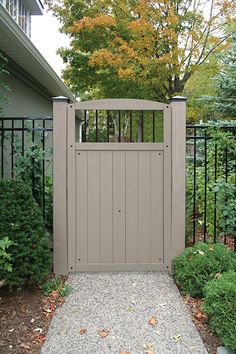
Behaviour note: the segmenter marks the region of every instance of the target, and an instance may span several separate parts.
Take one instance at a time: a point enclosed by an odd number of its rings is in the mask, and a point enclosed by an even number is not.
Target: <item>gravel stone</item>
[[[119,272],[115,273],[75,273],[69,275],[68,282],[72,289],[63,307],[57,309],[50,325],[46,340],[40,354],[118,354],[123,351],[132,354],[145,354],[149,350],[156,354],[206,354],[207,352],[199,335],[193,323],[189,312],[180,295],[178,290],[169,274],[160,272]],[[151,326],[147,321],[154,315],[158,321],[155,326]],[[107,338],[101,338],[98,331],[103,329],[109,331]],[[79,334],[80,328],[87,328],[87,333]]]

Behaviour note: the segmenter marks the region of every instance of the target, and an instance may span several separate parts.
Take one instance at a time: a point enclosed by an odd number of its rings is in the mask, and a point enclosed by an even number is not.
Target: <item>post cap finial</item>
[[[182,101],[186,102],[187,101],[187,97],[181,96],[175,96],[171,98],[171,102],[178,102]]]
[[[58,96],[56,97],[52,97],[53,102],[67,102],[68,103],[70,101],[68,97],[62,96]]]

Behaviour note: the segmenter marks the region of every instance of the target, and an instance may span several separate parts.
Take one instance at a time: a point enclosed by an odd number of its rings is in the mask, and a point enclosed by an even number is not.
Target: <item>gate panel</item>
[[[76,216],[76,257],[77,261],[76,270],[108,270],[159,269],[164,262],[163,257],[163,196],[164,190],[163,167],[163,151],[155,150],[150,151],[146,150],[129,151],[130,144],[126,144],[127,150],[118,151],[118,147],[111,151],[101,149],[95,151],[91,149],[87,151],[76,151]]]

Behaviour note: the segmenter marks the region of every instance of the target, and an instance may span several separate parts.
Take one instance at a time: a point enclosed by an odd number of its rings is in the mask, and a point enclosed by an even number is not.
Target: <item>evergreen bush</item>
[[[203,307],[209,317],[210,325],[213,331],[216,332],[219,337],[225,345],[231,349],[236,351],[236,272],[231,271],[223,274],[217,279],[212,280],[205,285],[204,292],[204,302]]]
[[[18,287],[25,284],[36,284],[41,283],[50,270],[52,257],[49,248],[48,235],[44,223],[41,210],[33,198],[31,191],[22,181],[10,180],[5,181],[0,181],[0,239],[7,237],[14,243],[8,248],[11,254],[12,272],[5,274],[5,283],[9,288]],[[0,274],[1,279],[3,274]]]
[[[209,244],[200,242],[191,247],[187,248],[182,255],[175,258],[173,265],[173,274],[175,281],[184,293],[194,297],[203,295],[203,288],[208,281],[218,276],[222,273],[231,270],[236,271],[236,257],[235,253],[229,250],[225,245],[219,244]]]

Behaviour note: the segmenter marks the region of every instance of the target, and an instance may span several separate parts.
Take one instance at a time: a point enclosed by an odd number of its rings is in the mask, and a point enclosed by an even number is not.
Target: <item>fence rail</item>
[[[194,243],[199,240],[229,243],[236,251],[236,130],[236,124],[223,126],[205,125],[187,125],[186,151],[187,185],[186,232],[188,245]],[[19,174],[23,174],[20,163],[29,163],[23,177],[31,181],[33,194],[42,208],[43,214],[49,225],[52,202],[52,152],[45,153],[52,148],[52,142],[53,130],[52,117],[0,117],[0,179],[17,178]],[[86,141],[85,128],[83,134],[83,141]],[[119,128],[118,141],[120,141],[121,130]],[[152,119],[151,127],[155,127],[155,123]],[[121,126],[118,114],[118,126]],[[152,128],[149,132],[153,134]]]

